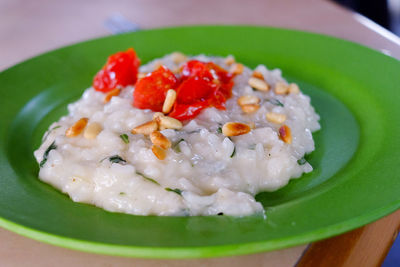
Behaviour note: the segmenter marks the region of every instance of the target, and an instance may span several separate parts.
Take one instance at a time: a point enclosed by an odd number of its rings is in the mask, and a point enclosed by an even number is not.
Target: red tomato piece
[[[211,82],[201,78],[195,76],[187,79],[183,81],[177,89],[177,103],[188,104],[194,103],[200,101],[204,101],[210,97],[211,97],[217,86]]]
[[[137,78],[138,69],[140,65],[140,61],[135,52],[133,48],[130,48],[124,52],[119,52],[110,56],[107,61],[104,67],[98,72],[94,78],[93,82],[93,86],[95,90],[100,91],[105,93],[110,91],[116,88],[120,88],[129,85],[135,85]]]
[[[196,117],[202,110],[210,106],[209,105],[206,101],[202,101],[200,102],[189,104],[180,104],[176,103],[172,112],[167,115],[171,117],[172,117],[181,121],[192,119]]]
[[[133,93],[133,104],[136,108],[145,109],[150,109],[154,111],[161,111],[168,90],[176,88],[178,81],[174,74],[167,68],[161,65],[157,70],[154,71],[149,75],[139,80],[137,84]]]
[[[183,66],[182,67],[182,79],[186,79],[192,77],[196,77],[205,79],[211,82],[214,78],[209,68],[208,68],[206,63],[196,60],[190,60]]]
[[[230,83],[234,76],[232,73],[230,73],[221,67],[216,64],[212,62],[207,62],[206,65],[208,69],[214,71],[221,83],[225,84]]]

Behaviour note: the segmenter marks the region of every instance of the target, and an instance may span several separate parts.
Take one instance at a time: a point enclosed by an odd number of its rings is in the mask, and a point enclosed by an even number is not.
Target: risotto
[[[279,69],[270,70],[262,64],[253,70],[235,61],[233,57],[209,57],[202,55],[191,57],[176,52],[141,66],[133,50],[112,55],[104,67],[95,77],[93,87],[88,88],[80,99],[67,107],[70,113],[51,125],[43,138],[42,145],[33,153],[40,166],[39,178],[66,193],[74,201],[92,204],[109,211],[141,215],[178,216],[209,215],[224,215],[241,216],[263,212],[263,206],[254,199],[258,192],[276,190],[286,185],[290,179],[312,171],[312,166],[304,159],[304,155],[315,150],[312,132],[320,129],[319,118],[310,103],[310,98],[302,93],[297,85],[288,83],[282,76]]]

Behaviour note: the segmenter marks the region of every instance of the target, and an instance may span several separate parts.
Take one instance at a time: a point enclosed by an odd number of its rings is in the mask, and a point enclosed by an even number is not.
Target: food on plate
[[[257,66],[254,70],[236,61],[233,56],[223,57],[189,56],[176,52],[142,65],[133,48],[110,56],[102,69],[95,75],[92,87],[88,88],[80,99],[68,106],[69,114],[52,124],[44,136],[41,146],[34,153],[40,167],[39,178],[69,195],[73,201],[92,204],[110,211],[141,215],[191,216],[196,215],[223,215],[242,216],[263,212],[263,206],[254,199],[258,192],[276,190],[286,185],[290,179],[312,171],[312,167],[303,156],[315,150],[312,132],[320,129],[319,118],[310,103],[310,98],[302,93],[296,84],[286,82],[279,69],[269,70],[263,65]]]

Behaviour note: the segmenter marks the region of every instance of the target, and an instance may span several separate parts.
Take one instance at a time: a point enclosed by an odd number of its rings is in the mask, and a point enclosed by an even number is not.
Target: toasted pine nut
[[[260,91],[267,91],[269,90],[269,86],[265,81],[258,78],[252,77],[248,80],[248,84],[253,88]]]
[[[84,138],[89,139],[95,139],[100,132],[101,132],[103,128],[102,127],[99,123],[95,122],[88,124],[84,131],[83,136],[84,134]]]
[[[179,130],[183,127],[182,123],[178,120],[174,118],[167,116],[160,116],[156,118],[156,120],[159,124],[161,129],[162,128],[169,129],[174,129]]]
[[[246,134],[251,130],[250,128],[247,124],[234,122],[227,122],[229,123],[225,123],[222,128],[222,133],[226,136],[236,136]]]
[[[163,104],[162,111],[164,113],[169,113],[171,110],[175,102],[176,98],[177,95],[175,90],[171,89],[170,88],[167,92],[165,100]]]
[[[243,105],[254,104],[258,104],[260,103],[260,99],[256,96],[250,95],[244,95],[240,97],[239,97],[237,101],[238,105],[242,106]]]
[[[274,123],[279,124],[283,123],[286,119],[286,115],[284,114],[277,113],[273,112],[268,112],[266,115],[266,119],[270,122]]]
[[[287,86],[284,82],[277,82],[275,86],[274,90],[276,94],[281,94],[279,95],[287,94],[289,90],[288,84]]]
[[[299,86],[297,84],[293,83],[292,82],[289,86],[289,93],[292,94],[296,94],[300,92]]]
[[[174,52],[171,54],[171,58],[174,63],[177,64],[181,63],[187,60],[187,56],[180,52]]]
[[[262,73],[258,71],[253,71],[252,76],[253,77],[263,80],[264,80],[264,77]]]
[[[83,131],[87,124],[88,120],[88,118],[81,118],[73,125],[69,128],[67,129],[65,134],[67,138],[68,137],[75,137],[77,136]]]
[[[147,73],[138,73],[137,78],[138,80],[143,78],[146,77]]]
[[[240,106],[243,112],[246,113],[253,113],[257,111],[260,107],[259,104],[248,104]]]
[[[153,120],[157,121],[159,119],[157,118],[161,116],[164,117],[164,114],[161,112],[155,112],[153,115]]]
[[[154,131],[158,130],[158,125],[156,121],[151,121],[147,122],[138,126],[131,130],[131,133],[134,134],[138,134],[149,135]]]
[[[256,127],[256,126],[254,122],[252,122],[248,123],[248,124],[251,129],[255,129]]]
[[[226,57],[225,60],[225,64],[229,66],[235,63],[235,59],[234,58],[232,55],[230,55]]]
[[[244,67],[242,64],[238,63],[234,64],[230,67],[229,72],[233,74],[239,74],[243,73]]]
[[[117,96],[120,94],[121,90],[122,89],[116,88],[108,92],[104,98],[103,102],[104,104],[108,103],[111,99],[112,97]]]
[[[158,146],[154,145],[152,145],[151,149],[154,155],[160,160],[164,160],[166,157],[166,150],[163,149]]]
[[[169,139],[165,137],[162,133],[158,131],[155,131],[150,134],[150,139],[153,144],[162,148],[163,149],[167,149],[171,147],[171,143]]]
[[[279,136],[281,140],[288,144],[291,144],[292,142],[292,137],[290,128],[286,125],[284,125],[279,128]]]

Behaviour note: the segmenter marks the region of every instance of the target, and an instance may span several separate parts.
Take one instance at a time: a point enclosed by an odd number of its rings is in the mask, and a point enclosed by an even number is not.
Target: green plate
[[[400,61],[359,45],[330,37],[291,30],[244,26],[196,26],[150,30],[98,39],[70,46],[38,56],[0,73],[0,225],[7,229],[41,241],[73,249],[114,255],[155,258],[180,258],[226,256],[258,252],[298,245],[339,234],[371,222],[396,210],[400,204],[400,125],[399,120],[400,86]],[[65,195],[37,179],[38,166],[33,157],[33,151],[39,146],[41,137],[48,126],[66,112],[66,105],[80,96],[85,88],[90,86],[94,75],[111,53],[125,49],[134,46],[143,63],[176,50],[191,54],[203,53],[224,56],[232,54],[241,62],[252,67],[262,62],[271,68],[281,68],[285,77],[300,84],[301,88],[311,96],[312,102],[321,117],[322,130],[314,134],[317,149],[307,158],[315,169],[312,173],[290,182],[288,186],[275,192],[258,194],[257,198],[265,206],[267,217],[255,216],[236,218],[224,216],[206,217],[175,217],[135,216],[108,212],[92,206],[73,202]]]

